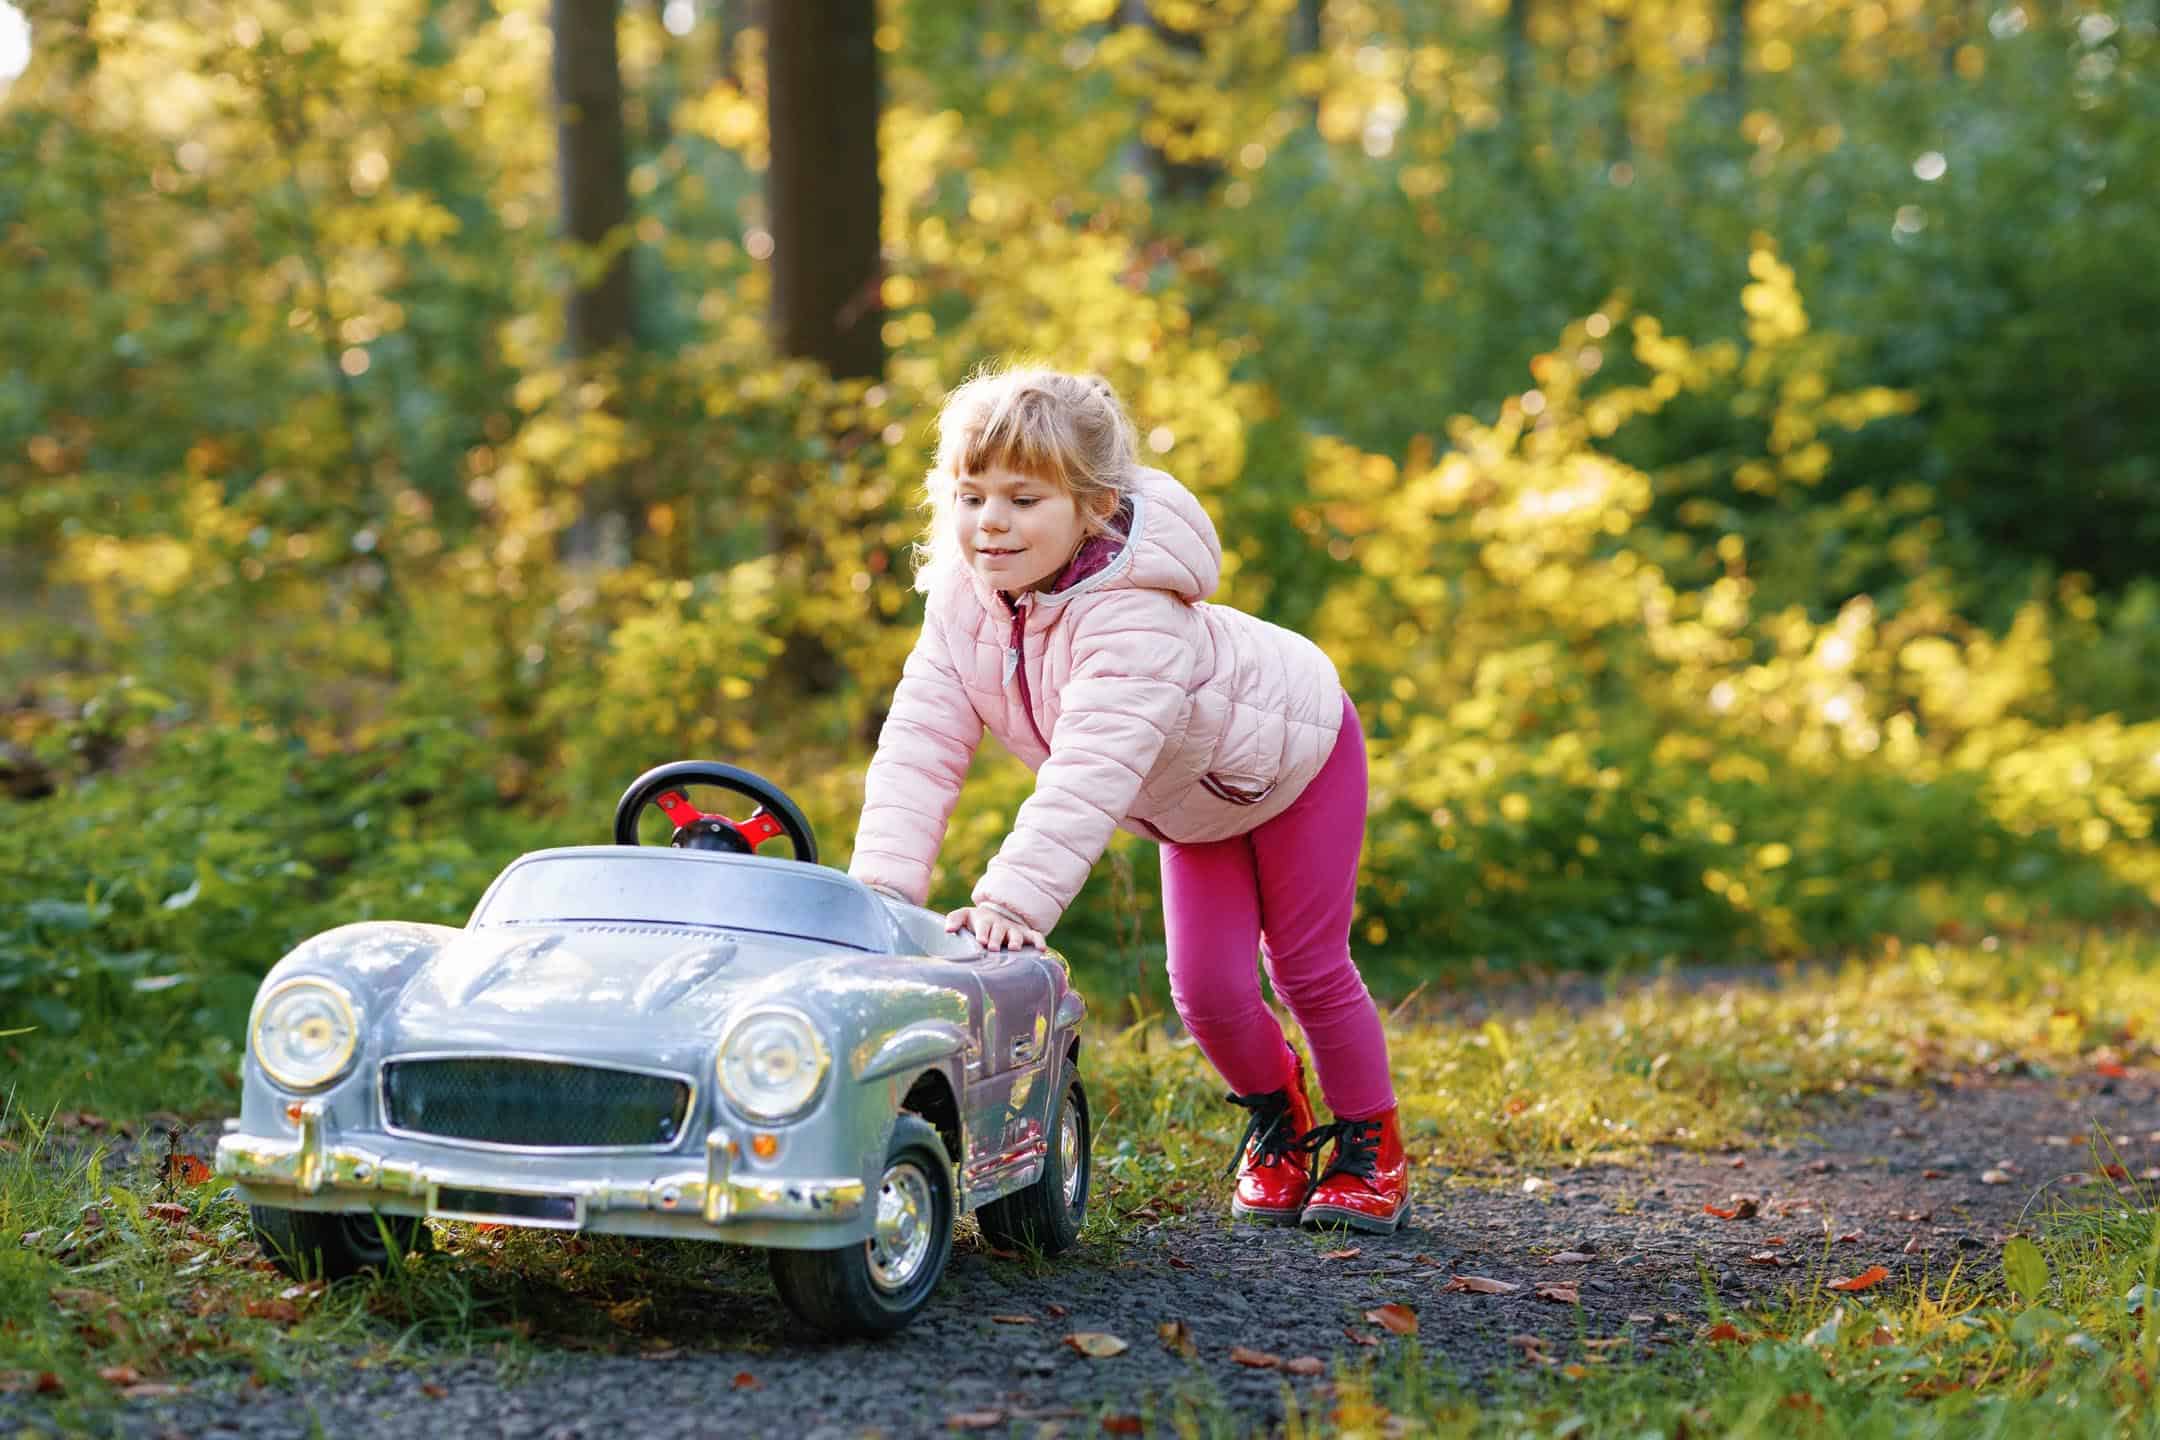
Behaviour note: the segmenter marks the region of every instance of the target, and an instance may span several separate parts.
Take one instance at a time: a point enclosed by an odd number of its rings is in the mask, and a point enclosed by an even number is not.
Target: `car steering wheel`
[[[617,844],[638,845],[638,823],[647,805],[658,807],[676,827],[668,844],[676,848],[748,855],[766,841],[785,835],[792,847],[794,860],[816,865],[817,851],[813,830],[799,808],[777,787],[752,772],[716,762],[680,761],[659,766],[638,777],[623,794],[616,807],[614,833]],[[692,805],[683,791],[694,784],[728,790],[756,802],[757,809],[744,821],[702,811]]]

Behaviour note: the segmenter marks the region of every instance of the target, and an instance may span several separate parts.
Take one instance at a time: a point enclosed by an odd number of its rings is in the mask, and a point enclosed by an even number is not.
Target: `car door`
[[[1043,1154],[1047,1050],[1052,1030],[1051,1003],[1053,988],[1047,961],[1033,953],[986,952],[971,968],[984,996],[982,1068],[970,1079],[967,1180],[970,1186],[1002,1188],[1005,1181],[1033,1173]]]

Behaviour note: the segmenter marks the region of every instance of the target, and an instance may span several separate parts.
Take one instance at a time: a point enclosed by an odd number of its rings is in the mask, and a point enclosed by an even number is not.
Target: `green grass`
[[[387,1365],[484,1350],[515,1366],[542,1348],[661,1348],[705,1344],[701,1309],[736,1304],[762,1257],[733,1248],[441,1226],[441,1249],[376,1278],[302,1287],[268,1268],[247,1238],[243,1210],[220,1181],[190,1187],[165,1180],[154,1142],[117,1168],[80,1111],[117,1126],[170,1107],[208,1116],[225,1106],[215,1070],[187,1056],[118,1077],[78,1062],[29,1067],[0,1120],[0,1384],[52,1376],[60,1421],[84,1421],[127,1385],[236,1374],[274,1381],[334,1354],[345,1364]],[[1671,977],[1571,1008],[1533,1005],[1475,1025],[1420,997],[1390,1013],[1389,1031],[1410,1148],[1430,1175],[1447,1166],[1455,1183],[1485,1183],[1537,1168],[1640,1159],[1652,1143],[1717,1148],[1805,1129],[1813,1102],[1980,1068],[2040,1074],[2152,1062],[2144,1026],[2160,1000],[2160,941],[2142,933],[1894,947],[1831,969],[1704,988]],[[1559,1344],[1478,1398],[1412,1344],[1337,1374],[1323,1409],[1293,1415],[1294,1434],[1621,1435],[1785,1434],[1887,1436],[2158,1433],[2150,1385],[2160,1374],[2160,1323],[2142,1299],[2160,1285],[2160,1240],[2150,1195],[2133,1187],[2096,1213],[2060,1211],[2034,1217],[2045,1287],[2021,1296],[2006,1287],[2001,1257],[1981,1257],[1914,1290],[1801,1294],[1782,1307],[1728,1317],[1739,1338],[1720,1342],[1667,1327],[1645,1357]],[[1089,1036],[1098,1182],[1090,1239],[1180,1213],[1217,1214],[1226,1203],[1225,1157],[1242,1121],[1193,1047],[1146,1021]],[[1159,1433],[1237,1433],[1236,1418],[1208,1402],[1167,1400],[1150,1422]],[[758,1322],[746,1307],[736,1342],[779,1343],[783,1321]]]

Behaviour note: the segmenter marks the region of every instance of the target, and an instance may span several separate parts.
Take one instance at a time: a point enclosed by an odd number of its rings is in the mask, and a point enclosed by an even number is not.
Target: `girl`
[[[1328,658],[1306,638],[1205,600],[1218,581],[1222,549],[1204,509],[1176,479],[1138,463],[1134,427],[1102,379],[1031,368],[978,375],[950,395],[938,421],[938,453],[928,481],[933,520],[916,556],[928,607],[869,768],[850,873],[883,893],[919,906],[970,760],[985,727],[1038,775],[997,856],[946,928],[968,928],[985,948],[1043,944],[1119,825],[1161,844],[1169,984],[1177,1014],[1250,1117],[1235,1159],[1234,1215],[1272,1223],[1338,1223],[1388,1233],[1409,1214],[1408,1185],[1382,1026],[1347,944],[1366,809],[1366,761],[1360,724]],[[1300,1059],[1263,1001],[1253,961],[1258,948],[1277,994],[1303,1027],[1334,1124],[1316,1126]],[[1315,1180],[1320,1150],[1332,1140],[1336,1151]]]

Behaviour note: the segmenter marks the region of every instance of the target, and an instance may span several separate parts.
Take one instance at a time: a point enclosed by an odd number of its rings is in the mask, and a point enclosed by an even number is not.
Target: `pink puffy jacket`
[[[1037,773],[1036,786],[972,896],[1046,933],[1054,927],[1120,825],[1159,841],[1206,843],[1249,831],[1286,809],[1327,761],[1341,724],[1343,699],[1334,664],[1312,641],[1244,613],[1204,602],[1220,577],[1221,548],[1212,524],[1195,496],[1163,471],[1142,470],[1131,492],[1127,541],[1091,540],[1052,591],[1007,597],[961,566],[938,578],[870,765],[850,873],[868,883],[920,904],[973,752],[985,728]]]

